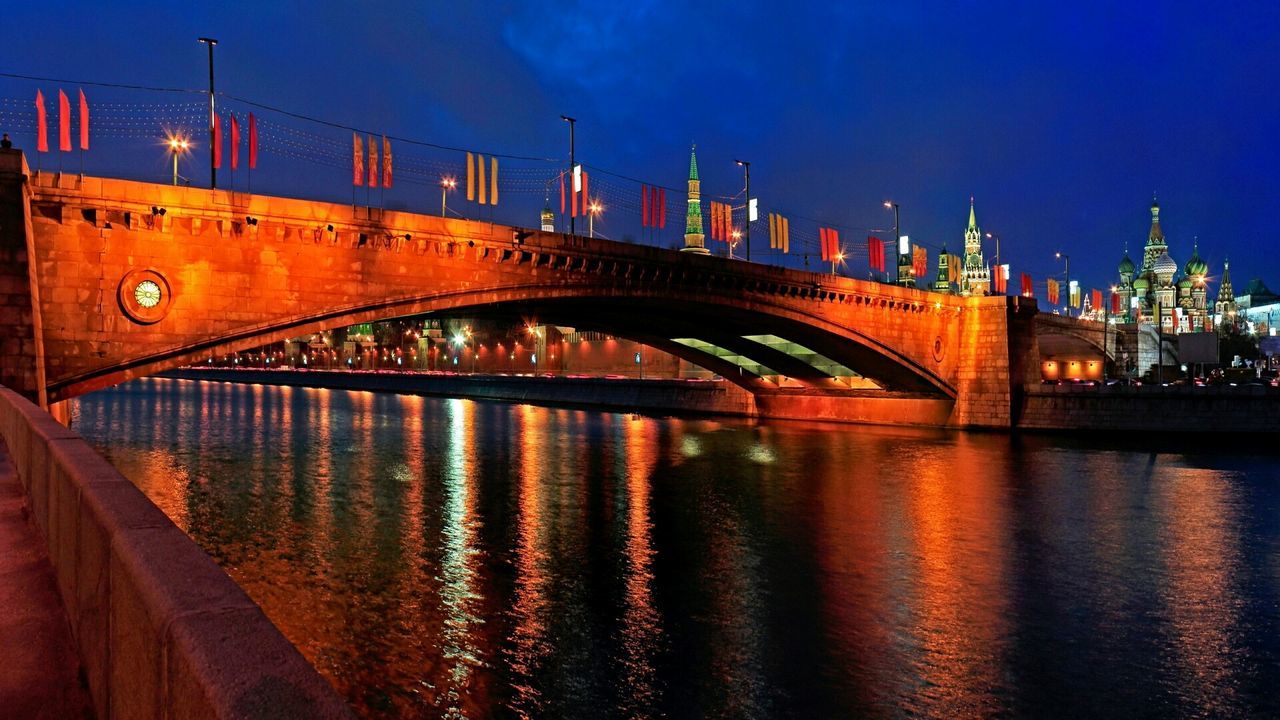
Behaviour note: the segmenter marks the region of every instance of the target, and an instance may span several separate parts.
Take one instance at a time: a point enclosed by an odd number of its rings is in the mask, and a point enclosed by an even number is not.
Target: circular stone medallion
[[[172,300],[172,291],[165,277],[152,269],[141,269],[131,271],[122,278],[118,290],[118,300],[122,311],[133,322],[145,325],[153,324],[164,318],[168,311]]]

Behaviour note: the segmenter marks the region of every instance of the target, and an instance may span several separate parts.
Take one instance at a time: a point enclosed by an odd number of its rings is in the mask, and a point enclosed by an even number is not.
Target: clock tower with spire
[[[980,230],[976,223],[976,217],[973,197],[971,195],[970,213],[967,227],[965,234],[963,269],[961,277],[961,296],[984,296],[989,294],[990,284],[990,271],[986,264],[982,251]]]

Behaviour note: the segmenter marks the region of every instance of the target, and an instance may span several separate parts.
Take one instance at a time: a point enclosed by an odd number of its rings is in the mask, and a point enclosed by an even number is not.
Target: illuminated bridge
[[[45,404],[178,366],[334,327],[410,315],[497,315],[596,330],[650,345],[712,371],[751,392],[761,415],[1010,428],[1022,385],[1038,367],[1034,301],[1008,297],[963,298],[876,283],[612,241],[347,205],[101,178],[29,172],[20,152],[0,153],[0,248],[5,256],[0,332],[4,345],[0,381]]]

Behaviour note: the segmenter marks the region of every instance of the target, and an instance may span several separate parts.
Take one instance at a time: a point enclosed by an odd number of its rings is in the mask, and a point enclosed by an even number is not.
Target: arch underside
[[[955,389],[915,361],[853,330],[784,308],[746,308],[708,298],[695,299],[614,293],[599,294],[599,288],[525,287],[439,293],[384,301],[248,329],[131,360],[86,374],[49,383],[51,397],[62,399],[221,353],[243,350],[316,331],[374,320],[425,314],[447,317],[488,318],[560,325],[605,333],[640,342],[706,369],[755,393],[777,390],[780,378],[809,387],[837,392],[868,387],[868,381],[883,390],[955,398]]]

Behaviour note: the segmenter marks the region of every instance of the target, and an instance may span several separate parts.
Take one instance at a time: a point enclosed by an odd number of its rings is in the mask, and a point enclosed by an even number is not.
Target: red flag
[[[565,175],[562,171],[559,178],[560,204],[560,213],[563,217],[566,211]]]
[[[651,214],[649,185],[642,185],[642,227],[650,227],[651,223],[650,222]]]
[[[71,135],[71,124],[69,100],[64,91],[60,89],[58,92],[59,98],[59,147],[61,152],[68,152],[72,150]]]
[[[578,214],[580,190],[574,185],[579,185],[579,182],[571,182],[570,192],[571,208],[570,206],[571,217],[576,217]],[[576,175],[573,180],[580,180],[580,175]]]
[[[240,133],[238,121],[234,113],[230,113],[230,126],[229,130],[230,138],[230,168],[235,171],[238,167]]]
[[[581,211],[584,216],[587,215],[589,208],[589,199],[588,174],[584,169],[582,172]]]
[[[47,115],[42,91],[38,90],[35,101],[37,116],[37,152],[49,152],[47,132]]]
[[[1034,297],[1032,276],[1025,272],[1021,274],[1021,294],[1026,297]]]
[[[255,169],[257,162],[258,140],[256,119],[253,113],[249,113],[248,148],[248,163],[250,169]]]
[[[378,148],[372,135],[367,135],[368,161],[368,176],[367,181],[370,188],[378,187],[379,165],[379,161]],[[482,157],[481,162],[484,162]]]
[[[1121,302],[1121,297],[1119,293],[1113,292],[1111,295],[1111,313],[1114,315],[1118,315],[1122,313]]]
[[[364,149],[363,142],[358,133],[353,132],[353,185],[361,187],[364,183]],[[470,168],[470,155],[468,155],[468,168]]]
[[[665,228],[666,211],[665,194],[665,188],[663,188],[658,190],[659,223],[658,224],[659,228]]]
[[[918,245],[913,248],[913,273],[914,277],[919,278],[923,281],[927,274],[927,249]]]
[[[89,150],[89,111],[85,95],[82,89],[79,92],[79,145],[81,150]]]
[[[879,241],[875,236],[868,236],[867,240],[868,250],[868,261],[869,269],[873,270],[877,269],[877,249]]]
[[[392,187],[393,176],[392,157],[391,145],[385,135],[382,138],[383,151],[382,164],[382,186],[388,188]],[[496,205],[496,196],[493,201]]]
[[[217,169],[222,167],[222,141],[220,116],[214,113],[213,120],[212,146],[213,154],[213,168]]]
[[[1103,298],[1101,290],[1094,289],[1091,293],[1091,303],[1092,307],[1095,311],[1103,308]]]

